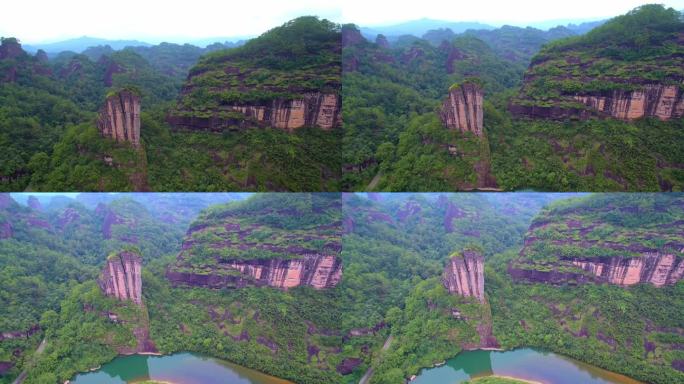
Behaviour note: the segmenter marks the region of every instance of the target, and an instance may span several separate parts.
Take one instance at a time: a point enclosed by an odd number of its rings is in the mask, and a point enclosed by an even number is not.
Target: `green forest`
[[[115,51],[107,46],[92,47],[82,53],[64,52],[50,58],[42,51],[33,55],[25,52],[16,38],[3,38],[0,63],[0,142],[6,150],[0,155],[0,190],[77,191],[338,191],[341,163],[336,153],[342,137],[339,128],[327,131],[311,126],[290,132],[251,120],[239,112],[223,112],[219,105],[232,105],[281,103],[311,92],[339,93],[340,84],[339,25],[313,17],[301,17],[269,31],[237,48],[217,43],[204,48],[166,43],[150,47],[130,47]],[[96,125],[97,115],[107,96],[134,87],[141,96],[141,147],[101,137]],[[171,116],[222,116],[227,113],[234,125],[211,131],[171,125]],[[229,67],[242,71],[240,85],[223,71]]]
[[[145,329],[159,353],[194,352],[217,357],[299,383],[355,383],[372,367],[371,383],[397,383],[482,342],[481,325],[491,326],[491,334],[502,348],[531,347],[551,351],[653,384],[680,382],[683,374],[674,365],[684,358],[677,346],[681,343],[683,282],[676,280],[661,287],[646,283],[625,286],[589,281],[523,280],[510,273],[510,267],[524,262],[544,260],[547,266],[560,261],[534,249],[534,242],[601,238],[596,248],[608,255],[611,246],[621,241],[643,248],[630,257],[643,258],[654,252],[674,254],[676,262],[682,262],[682,194],[544,194],[540,193],[462,194],[370,194],[257,194],[252,196],[175,194],[80,195],[75,198],[32,198],[21,204],[18,196],[0,195],[0,272],[6,288],[0,298],[2,331],[22,331],[21,337],[0,340],[0,362],[11,364],[0,382],[8,383],[23,370],[28,370],[27,383],[59,383],[108,361],[139,343],[139,329]],[[297,247],[340,257],[343,275],[338,284],[321,290],[305,285],[285,290],[251,283],[219,289],[173,282],[166,275],[178,267],[178,257],[202,245],[214,250],[229,249],[239,243],[241,252],[227,255],[226,262],[299,258]],[[140,307],[105,296],[95,282],[108,254],[124,250],[140,254],[142,261],[142,303]],[[466,249],[475,249],[484,255],[485,302],[450,294],[441,281],[447,258]],[[221,276],[223,261],[215,255],[205,258],[191,257],[194,273]],[[277,247],[287,244],[289,255],[247,251],[259,246]],[[43,353],[33,352],[44,339]]]
[[[492,31],[472,30],[462,34],[428,33],[422,38],[400,39],[391,44],[379,36],[376,43],[365,39],[356,25],[343,25],[344,164],[343,185],[344,190],[395,191],[450,191],[490,188],[492,179],[498,190],[569,191],[681,191],[684,181],[681,169],[684,141],[681,116],[664,121],[654,117],[625,121],[593,113],[591,109],[574,98],[578,94],[605,97],[613,91],[629,92],[642,89],[644,84],[675,85],[682,92],[681,36],[684,26],[679,12],[659,5],[645,5],[610,20],[582,35],[561,27],[545,31],[528,28],[506,27]],[[439,118],[438,111],[451,85],[474,77],[484,85],[484,136],[475,137],[445,128]],[[487,185],[479,182],[488,165]],[[521,109],[528,112],[522,117],[512,111]]]

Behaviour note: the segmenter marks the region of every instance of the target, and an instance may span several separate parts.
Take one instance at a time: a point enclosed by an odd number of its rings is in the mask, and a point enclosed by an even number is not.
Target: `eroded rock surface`
[[[440,113],[440,117],[445,127],[463,132],[470,132],[478,136],[483,136],[483,93],[482,89],[478,84],[471,82],[466,82],[457,86],[453,86],[449,91],[448,97],[443,104]]]
[[[473,250],[464,250],[463,252],[452,255],[448,262],[443,275],[443,282],[449,293],[459,295],[465,297],[474,297],[481,302],[485,302],[484,289],[484,258],[482,254]]]
[[[128,251],[124,251],[117,254],[111,255],[107,260],[98,280],[98,283],[102,291],[106,296],[115,297],[122,301],[130,300],[138,305],[142,305],[142,282],[141,278],[142,260],[138,254]]]
[[[124,141],[129,142],[136,147],[140,145],[140,111],[141,105],[139,96],[128,90],[121,90],[107,98],[104,105],[100,110],[97,123],[98,129],[102,136],[123,142]]]

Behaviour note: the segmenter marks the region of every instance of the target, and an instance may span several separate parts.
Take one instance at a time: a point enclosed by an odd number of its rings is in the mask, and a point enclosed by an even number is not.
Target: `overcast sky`
[[[181,42],[204,38],[254,36],[300,15],[316,15],[341,23],[353,23],[364,26],[383,25],[422,18],[429,18],[453,21],[478,21],[494,25],[509,24],[524,26],[528,24],[546,20],[597,19],[619,15],[635,7],[650,2],[635,0],[545,0],[421,0],[417,1],[385,0],[251,0],[247,1],[175,0],[158,1],[142,0],[117,0],[110,2],[91,0],[11,0],[4,2],[0,16],[0,36],[15,36],[25,43],[51,42],[85,35],[114,39],[137,39],[154,43],[164,40]],[[684,0],[660,1],[679,10],[684,9]]]

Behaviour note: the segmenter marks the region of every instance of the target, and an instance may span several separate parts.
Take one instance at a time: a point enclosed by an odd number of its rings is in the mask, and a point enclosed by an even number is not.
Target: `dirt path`
[[[369,368],[359,382],[359,384],[367,384],[372,376],[374,372],[374,371],[373,367],[369,367]],[[383,346],[380,351],[380,357],[381,359],[383,353],[389,348],[393,340],[393,336],[391,334],[386,340]]]
[[[374,190],[377,186],[382,176],[382,173],[379,171],[374,177],[368,185],[366,191],[370,192]]]
[[[14,381],[13,384],[22,384],[25,379],[26,379],[28,372],[26,367]],[[43,339],[37,348],[33,356],[34,358],[38,356],[43,352],[45,348],[47,343],[46,339]],[[33,358],[29,364],[30,364],[34,363]]]

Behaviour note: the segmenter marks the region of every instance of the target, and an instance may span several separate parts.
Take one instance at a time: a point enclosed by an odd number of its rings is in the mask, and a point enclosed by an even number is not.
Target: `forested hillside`
[[[660,191],[682,190],[682,119],[684,105],[678,52],[682,45],[683,25],[680,12],[658,5],[647,5],[610,20],[579,37],[571,29],[538,30],[506,27],[494,30],[468,31],[462,34],[436,33],[390,44],[384,36],[378,36],[375,42],[367,41],[353,24],[345,26],[343,32],[344,106],[344,188],[350,190],[405,191],[410,190],[525,189],[565,191]],[[484,133],[476,136],[453,129],[436,113],[454,85],[465,81],[481,83],[483,102],[473,106],[484,115]],[[457,113],[460,104],[451,106]],[[466,99],[466,109],[473,105]]]

